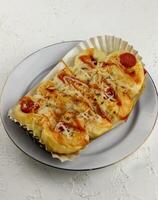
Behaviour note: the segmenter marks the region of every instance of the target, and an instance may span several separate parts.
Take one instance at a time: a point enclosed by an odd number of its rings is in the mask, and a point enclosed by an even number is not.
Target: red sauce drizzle
[[[104,67],[109,67],[110,66],[115,65],[115,63],[109,62],[101,62],[101,67],[106,68]]]
[[[78,119],[75,119],[75,123],[74,124],[70,123],[63,122],[64,125],[68,127],[71,127],[78,130],[82,132],[86,130],[85,129],[84,126],[83,128]]]
[[[38,103],[33,101],[29,96],[25,96],[20,100],[19,104],[20,102],[20,107],[22,112],[27,113],[36,112],[40,106],[39,105]]]
[[[82,83],[88,86],[85,82],[74,77],[69,75],[64,72],[65,73],[61,73],[58,75],[59,79],[65,83],[67,82],[68,84],[72,84],[76,89],[80,89],[76,86],[81,86],[82,84]],[[64,77],[67,76],[65,77],[70,77],[65,80]]]
[[[109,116],[108,117],[106,113],[102,111],[98,103],[96,101],[96,111],[101,117],[106,119],[107,121],[111,122],[111,120]]]
[[[119,106],[123,105],[122,104],[116,92],[115,91],[109,84],[105,79],[102,79],[102,81],[106,83],[108,86],[107,90],[106,91],[107,94],[111,96],[113,96],[113,97],[117,102],[118,107]]]
[[[58,76],[59,79],[65,83],[64,78],[66,75],[66,73],[62,71]]]
[[[55,88],[51,86],[50,86],[47,88],[45,89],[50,92],[54,92],[55,90]]]
[[[81,131],[85,131],[85,128],[81,125],[80,121],[76,118],[75,120],[76,126],[77,129]]]
[[[106,94],[112,96],[113,96],[114,99],[116,99],[116,94],[114,90],[112,89],[114,88],[108,87],[106,90]]]
[[[136,75],[135,71],[131,71],[133,72],[128,72],[128,74],[132,77],[134,77]]]
[[[97,65],[97,60],[91,55],[83,55],[79,57],[81,61],[85,63],[91,68],[95,68],[95,65]]]

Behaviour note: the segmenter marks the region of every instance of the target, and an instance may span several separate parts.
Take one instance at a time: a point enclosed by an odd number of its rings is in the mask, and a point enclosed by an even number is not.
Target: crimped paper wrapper
[[[65,65],[69,66],[73,66],[74,62],[74,58],[84,50],[88,48],[94,48],[99,49],[103,51],[108,55],[110,53],[114,51],[120,51],[118,50],[126,51],[130,52],[135,55],[137,59],[141,61],[143,59],[142,58],[135,49],[134,49],[132,45],[131,45],[126,41],[125,41],[120,38],[113,36],[103,35],[105,36],[99,36],[93,37],[87,40],[81,42],[69,51],[62,59],[47,75],[42,81],[42,82],[46,80],[53,79],[54,75],[59,71],[65,67]],[[66,155],[62,155],[55,153],[51,153],[53,158],[57,158],[58,159],[62,162],[69,160],[71,160],[76,157],[79,153],[79,152],[76,154]],[[28,96],[29,95],[33,94],[38,85],[28,92]],[[142,62],[143,66],[145,65]]]
[[[79,155],[79,151],[78,153],[69,155],[60,155],[55,153],[51,153],[53,158],[57,158],[58,159],[62,162],[68,161],[72,161],[73,159]]]

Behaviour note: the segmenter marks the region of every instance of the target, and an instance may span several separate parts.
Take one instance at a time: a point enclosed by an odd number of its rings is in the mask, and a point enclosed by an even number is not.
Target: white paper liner
[[[62,155],[55,153],[51,153],[53,158],[57,158],[58,159],[62,162],[68,161],[72,161],[73,159],[79,155],[79,153],[75,154],[67,155]]]
[[[53,79],[54,75],[59,71],[65,67],[65,65],[70,66],[72,67],[74,64],[74,58],[84,50],[88,48],[94,48],[99,49],[103,51],[108,55],[110,53],[114,51],[123,50],[121,51],[126,51],[130,52],[135,55],[138,60],[140,61],[143,59],[133,47],[132,45],[128,44],[128,42],[123,40],[120,38],[112,36],[105,35],[103,36],[99,36],[93,37],[80,43],[70,50],[62,59],[44,78],[41,82],[45,81],[46,80]],[[56,153],[52,153],[52,157],[55,158],[59,159],[62,162],[66,161],[71,160],[76,157],[79,153],[79,151],[77,154],[65,155],[61,155]],[[33,88],[26,94],[31,95],[32,95],[37,87],[38,87],[38,85]],[[142,62],[143,66],[145,65]]]

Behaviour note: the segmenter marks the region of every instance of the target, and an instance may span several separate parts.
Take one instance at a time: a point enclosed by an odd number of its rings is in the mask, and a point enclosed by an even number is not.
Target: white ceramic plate
[[[34,159],[52,167],[69,170],[91,170],[101,168],[110,165],[119,161],[126,157],[136,150],[141,145],[142,145],[150,134],[155,124],[158,111],[158,103],[156,87],[148,73],[147,74],[147,80],[146,87],[139,101],[130,116],[127,122],[112,130],[95,140],[84,149],[79,156],[72,161],[68,161],[63,163],[51,157],[51,154],[42,149],[34,142],[32,138],[27,135],[26,131],[10,120],[7,116],[8,111],[19,99],[22,96],[44,77],[69,50],[76,45],[80,41],[72,41],[70,42],[65,42],[56,44],[43,48],[27,57],[19,64],[14,69],[8,78],[4,87],[1,99],[1,116],[4,127],[8,135],[15,145],[25,153]]]

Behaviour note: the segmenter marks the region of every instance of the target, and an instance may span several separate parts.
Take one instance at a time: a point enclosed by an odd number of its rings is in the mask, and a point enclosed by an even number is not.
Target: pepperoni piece
[[[133,67],[136,63],[136,58],[133,54],[129,53],[124,53],[120,55],[120,61],[123,66],[128,68]]]
[[[20,106],[22,112],[26,113],[30,113],[35,111],[39,108],[39,104],[35,102],[33,102],[31,98],[27,96],[25,96],[20,100],[20,104],[21,108]]]

